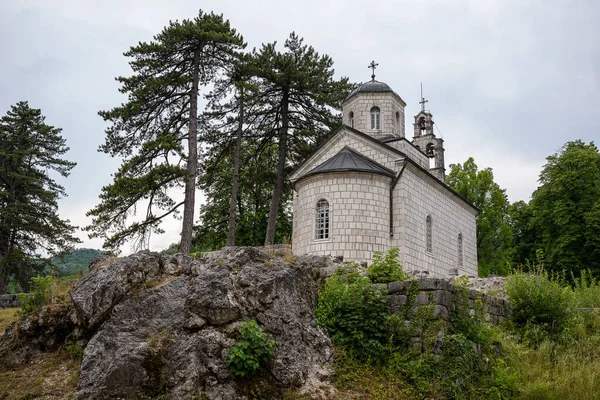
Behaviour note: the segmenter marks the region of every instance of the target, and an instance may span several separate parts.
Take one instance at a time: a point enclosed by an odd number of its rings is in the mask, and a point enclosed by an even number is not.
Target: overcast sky
[[[70,177],[61,181],[70,196],[60,201],[60,215],[83,227],[90,222],[84,213],[97,204],[101,187],[109,183],[120,162],[96,151],[103,141],[105,124],[96,111],[110,109],[124,100],[113,77],[130,74],[128,59],[121,54],[140,41],[149,41],[171,20],[195,17],[199,8],[223,14],[244,37],[250,49],[275,40],[282,44],[292,30],[318,51],[332,56],[337,77],[347,76],[356,83],[370,79],[369,61],[378,61],[377,80],[388,83],[407,103],[407,136],[411,136],[413,116],[418,112],[421,80],[433,117],[445,141],[446,167],[473,157],[480,168],[492,167],[497,184],[506,189],[510,201],[529,200],[547,156],[557,151],[566,141],[581,139],[587,142],[600,139],[600,4],[597,0],[543,1],[514,0],[337,1],[247,1],[62,0],[0,0],[0,115],[5,115],[11,104],[26,99],[32,107],[41,109],[47,123],[62,128],[70,150],[66,157],[78,163]],[[168,233],[152,239],[151,249],[159,250],[179,240],[180,221],[168,221],[164,226]],[[89,240],[82,231],[83,247],[101,248],[100,240]]]

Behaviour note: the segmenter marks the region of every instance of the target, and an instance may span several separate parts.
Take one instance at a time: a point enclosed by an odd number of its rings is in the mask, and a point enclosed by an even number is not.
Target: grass
[[[0,309],[0,336],[4,335],[6,327],[11,323],[19,320],[19,316],[15,314],[21,308],[7,308],[3,309]]]
[[[43,353],[29,363],[8,370],[0,369],[0,399],[7,400],[34,399],[42,398],[47,400],[72,399],[75,395],[79,375],[80,361],[75,359],[63,350],[51,353]]]
[[[600,398],[600,337],[596,336],[559,349],[557,356],[552,356],[553,346],[552,342],[544,342],[536,349],[523,350],[519,361],[512,364],[517,368],[519,379],[518,385],[519,390],[514,399],[531,400],[594,400]]]

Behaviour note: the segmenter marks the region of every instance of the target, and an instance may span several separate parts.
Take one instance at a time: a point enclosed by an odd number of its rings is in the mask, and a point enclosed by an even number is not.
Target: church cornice
[[[290,173],[289,177],[291,177],[299,171],[321,150],[328,145],[330,141],[334,139],[341,131],[346,130],[356,135],[365,140],[375,144],[385,150],[404,158],[408,162],[437,182],[443,187],[465,203],[479,213],[481,210],[475,206],[465,198],[457,192],[435,176],[429,171],[410,158],[403,152],[396,149],[356,129],[350,127],[346,125],[342,125],[337,129],[323,142],[315,149],[315,151]],[[288,178],[292,183],[298,179],[298,178],[293,179]]]

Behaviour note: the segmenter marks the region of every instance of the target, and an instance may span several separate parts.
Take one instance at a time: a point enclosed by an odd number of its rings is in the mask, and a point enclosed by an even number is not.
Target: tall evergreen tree
[[[469,158],[464,164],[450,164],[450,174],[445,178],[448,185],[481,210],[477,218],[477,243],[479,274],[484,277],[491,273],[496,274],[505,274],[508,270],[512,240],[508,211],[509,203],[504,189],[500,188],[498,184],[494,182],[493,173],[491,168],[479,170],[473,158]]]
[[[203,140],[210,145],[204,164],[207,179],[200,179],[206,195],[219,192],[219,196],[226,195],[212,186],[222,186],[221,179],[231,182],[231,192],[229,196],[229,211],[227,225],[227,245],[232,246],[236,244],[235,238],[238,197],[240,178],[240,159],[242,151],[242,142],[244,137],[252,128],[256,128],[257,113],[256,106],[256,100],[258,93],[258,87],[249,65],[249,56],[245,54],[240,56],[223,78],[215,82],[213,90],[208,96],[207,111],[203,114],[202,123]],[[208,195],[209,203],[220,203],[222,199],[213,198]],[[232,164],[234,170],[230,171],[229,165],[223,165],[224,158]],[[223,175],[222,171],[223,167],[230,172],[230,176]],[[221,224],[215,224],[213,220],[208,226],[216,226]],[[206,219],[201,217],[201,223],[206,223]],[[249,114],[250,119],[246,118]]]
[[[53,172],[66,178],[76,164],[61,158],[69,149],[60,134],[62,129],[45,124],[45,119],[40,110],[30,108],[27,102],[19,102],[8,111],[7,115],[0,119],[0,293],[4,293],[6,284],[11,274],[22,287],[26,287],[31,276],[42,271],[45,265],[40,259],[42,251],[50,255],[69,250],[80,240],[73,236],[76,227],[70,225],[69,221],[60,219],[58,213],[58,199],[66,195],[64,188],[51,177]]]
[[[334,110],[339,110],[342,101],[352,87],[347,78],[334,80],[333,60],[327,55],[319,55],[314,48],[303,44],[303,40],[294,33],[284,42],[285,52],[276,51],[276,43],[264,45],[260,50],[254,52],[255,70],[260,80],[260,89],[262,105],[262,123],[265,130],[261,132],[265,137],[276,140],[278,147],[278,156],[275,182],[268,215],[265,245],[274,244],[277,216],[281,206],[285,180],[291,163],[300,159],[317,143],[324,139],[325,135],[341,123],[341,118],[334,114]]]
[[[548,157],[539,179],[540,185],[533,195],[529,205],[531,210],[531,226],[538,236],[538,248],[544,251],[546,267],[556,270],[571,270],[577,277],[582,269],[591,269],[595,275],[600,276],[600,152],[593,143],[587,144],[578,140],[565,144],[559,152]]]
[[[242,38],[221,15],[207,14],[201,11],[195,19],[172,22],[149,43],[140,43],[124,54],[134,59],[129,63],[135,74],[130,77],[118,77],[122,92],[128,94],[128,102],[109,111],[98,113],[112,125],[106,130],[107,137],[100,150],[113,156],[123,157],[124,161],[114,177],[113,183],[102,188],[99,204],[87,213],[93,217],[92,224],[86,228],[92,237],[105,237],[104,248],[116,249],[130,238],[136,238],[142,243],[150,232],[162,233],[159,226],[162,219],[170,214],[177,215],[183,204],[183,218],[180,250],[185,253],[190,252],[194,217],[196,182],[198,172],[197,111],[199,87],[212,81],[221,68],[231,63],[237,50],[245,46]],[[143,221],[131,222],[129,218],[136,213],[136,208],[143,200],[147,205]],[[169,190],[185,185],[184,200],[178,203],[171,196]]]

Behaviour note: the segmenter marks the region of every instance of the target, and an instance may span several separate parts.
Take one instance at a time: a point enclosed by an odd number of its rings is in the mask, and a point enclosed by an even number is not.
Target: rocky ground
[[[314,315],[317,299],[317,288],[312,275],[314,269],[325,265],[327,259],[319,257],[300,257],[295,259],[285,250],[267,252],[253,248],[227,248],[215,256],[196,259],[178,255],[173,257],[149,252],[141,252],[125,258],[107,258],[95,260],[88,275],[78,282],[72,291],[70,300],[44,308],[41,312],[9,327],[0,341],[0,361],[8,371],[16,371],[45,354],[67,348],[73,353],[79,348],[84,349],[76,395],[76,399],[120,399],[156,398],[166,395],[173,399],[207,399],[281,398],[290,393],[308,392],[314,397],[327,397],[332,345],[324,329],[317,325]],[[225,364],[229,350],[239,339],[239,323],[254,319],[277,345],[274,360],[251,381],[234,379]]]

